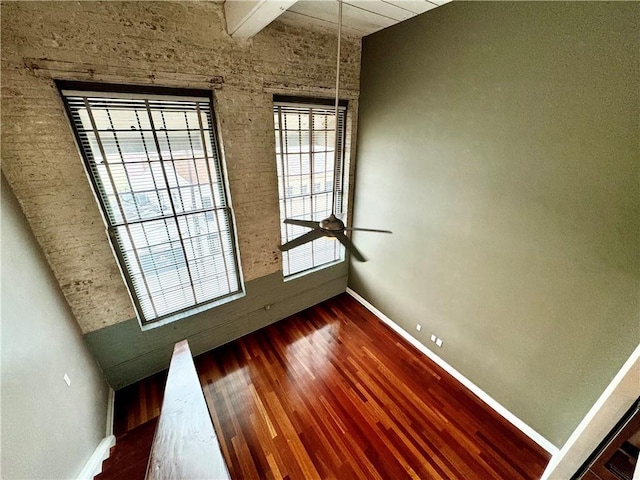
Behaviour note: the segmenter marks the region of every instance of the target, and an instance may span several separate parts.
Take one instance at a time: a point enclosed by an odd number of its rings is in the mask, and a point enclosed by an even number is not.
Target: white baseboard
[[[109,457],[110,448],[114,446],[116,442],[116,436],[111,435],[104,438],[96,448],[91,456],[78,476],[76,480],[91,480],[102,471],[102,462]]]
[[[348,287],[347,292],[355,299],[401,336],[442,368],[448,373],[461,383],[490,407],[552,455],[556,455],[559,451],[557,447],[544,437],[516,416],[458,371],[416,339],[401,327],[367,301],[357,293]]]
[[[107,409],[106,424],[106,437],[114,435],[114,429],[115,395],[115,391],[109,386]]]
[[[116,438],[114,435],[114,422],[115,400],[115,391],[109,387],[107,403],[106,422],[106,436],[98,445],[78,476],[76,480],[91,480],[102,471],[102,463],[110,456],[110,450],[116,443]]]

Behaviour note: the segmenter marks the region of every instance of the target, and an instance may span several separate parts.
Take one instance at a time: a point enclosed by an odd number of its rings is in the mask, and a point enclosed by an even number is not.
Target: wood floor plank
[[[392,478],[441,479],[538,479],[549,461],[549,454],[496,413],[458,382],[346,294],[337,297],[196,358],[196,366],[222,450],[233,479],[388,479]],[[116,429],[128,430],[158,414],[162,388],[162,373],[116,393]]]

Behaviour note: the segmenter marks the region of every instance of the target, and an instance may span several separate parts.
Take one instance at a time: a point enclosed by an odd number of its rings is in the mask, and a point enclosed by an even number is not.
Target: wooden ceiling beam
[[[296,3],[296,0],[227,0],[224,4],[224,10],[226,22],[227,33],[234,38],[250,38],[258,33],[282,14],[291,6]]]

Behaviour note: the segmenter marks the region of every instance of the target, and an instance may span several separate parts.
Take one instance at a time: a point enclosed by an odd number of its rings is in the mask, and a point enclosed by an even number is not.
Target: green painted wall
[[[284,282],[280,271],[245,283],[247,296],[170,324],[142,331],[136,318],[85,334],[85,339],[102,368],[107,379],[115,390],[169,367],[174,343],[188,338],[192,354],[197,355],[268,325],[341,293],[345,291],[347,282],[347,263],[342,263]]]
[[[640,340],[639,41],[639,3],[616,2],[454,2],[365,38],[363,42],[354,225],[393,229],[393,236],[356,233],[354,241],[371,262],[351,264],[350,286],[555,445],[561,446]],[[445,340],[439,349],[428,338],[433,332]]]

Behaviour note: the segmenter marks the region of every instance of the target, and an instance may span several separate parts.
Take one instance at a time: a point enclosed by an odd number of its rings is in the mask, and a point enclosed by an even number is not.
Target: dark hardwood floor
[[[196,358],[196,367],[229,470],[234,479],[348,479],[352,478],[367,479],[539,479],[549,459],[549,454],[487,406],[439,367],[405,341],[349,296],[344,294]],[[159,414],[166,371],[118,391],[116,397],[116,433],[122,433]]]

